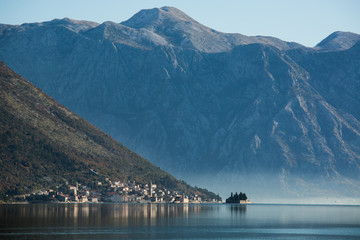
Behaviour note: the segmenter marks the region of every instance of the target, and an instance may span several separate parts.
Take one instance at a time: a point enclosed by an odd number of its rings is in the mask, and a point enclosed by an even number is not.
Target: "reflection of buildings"
[[[82,217],[87,217],[85,218],[89,217],[90,209],[89,210],[89,205],[82,205],[81,207],[81,211]]]
[[[23,218],[29,219],[31,215],[31,223],[47,226],[53,225],[63,227],[74,226],[79,227],[100,226],[105,227],[124,226],[149,226],[174,223],[180,222],[183,220],[187,220],[189,216],[196,216],[204,214],[206,215],[212,212],[216,214],[219,208],[226,209],[220,205],[213,206],[211,205],[189,204],[86,204],[47,204],[15,206],[13,211],[0,211],[0,217],[5,217],[11,213],[10,219]],[[239,206],[240,208],[232,208],[232,211],[243,211],[245,206]]]
[[[160,219],[177,218],[187,218],[190,213],[200,214],[202,212],[207,212],[217,208],[208,207],[198,204],[135,204],[131,203],[127,204],[123,203],[119,204],[82,204],[76,203],[74,204],[69,204],[49,205],[50,207],[41,208],[40,205],[33,205],[31,211],[43,217],[52,217],[62,219],[60,218],[72,219],[75,223],[96,222],[107,222],[125,225],[133,221],[151,224]],[[235,207],[242,207],[242,209],[232,209],[232,211],[244,211],[244,205]]]
[[[156,219],[174,217],[185,217],[192,211],[196,212],[200,211],[201,207],[200,205],[178,204],[111,204],[107,205],[93,205],[101,207],[104,206],[114,208],[109,212],[111,213],[110,218],[115,218],[125,220],[138,219],[136,220],[145,219]]]

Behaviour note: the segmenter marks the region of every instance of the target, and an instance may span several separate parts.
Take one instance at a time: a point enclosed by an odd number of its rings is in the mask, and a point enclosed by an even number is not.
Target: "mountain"
[[[66,19],[36,24],[25,24],[18,26],[0,25],[0,58],[51,96],[110,135],[123,144],[172,174],[194,184],[209,187],[224,196],[235,189],[246,192],[253,201],[290,198],[305,201],[305,198],[339,199],[360,197],[360,115],[359,100],[360,78],[359,43],[355,39],[360,35],[339,33],[328,41],[311,48],[269,37],[222,33],[202,25],[172,6],[141,11],[125,22],[119,23],[107,22],[100,24],[82,22]],[[328,43],[343,41],[340,48]]]
[[[300,44],[292,43],[288,43],[272,37],[250,37],[239,34],[230,34],[222,33],[207,27],[199,23],[178,9],[171,7],[164,7],[162,8],[158,8],[142,10],[127,21],[122,22],[121,24],[135,30],[142,31],[148,31],[160,37],[164,41],[164,45],[169,46],[176,46],[185,49],[195,49],[202,52],[218,52],[227,51],[238,45],[254,43],[266,43],[271,44],[281,49],[286,49],[298,47],[302,47]]]
[[[348,32],[342,32],[338,31],[333,33],[326,38],[318,44],[317,44],[315,48],[321,50],[325,51],[340,50],[345,50],[350,48],[358,42],[360,41],[360,35],[354,33]]]
[[[0,109],[1,113],[0,124],[0,161],[1,176],[0,193],[2,198],[4,194],[13,194],[28,193],[46,187],[54,187],[67,181],[73,184],[77,181],[91,187],[95,181],[103,181],[106,177],[116,181],[126,181],[129,177],[139,183],[146,184],[150,180],[154,183],[171,190],[185,191],[189,193],[197,193],[206,198],[216,195],[201,189],[195,189],[175,178],[117,142],[110,137],[46,95],[40,90],[7,67],[4,63],[0,62]]]

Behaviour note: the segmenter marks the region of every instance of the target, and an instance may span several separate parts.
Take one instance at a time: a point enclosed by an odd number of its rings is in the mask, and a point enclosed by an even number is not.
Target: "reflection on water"
[[[62,226],[79,226],[98,225],[107,226],[120,225],[124,226],[131,225],[155,225],[165,219],[167,220],[177,218],[187,218],[189,214],[193,215],[215,210],[211,207],[204,207],[200,205],[164,204],[31,204],[27,205],[0,205],[0,227],[21,226],[31,226],[35,224],[41,226],[47,226],[51,225]],[[1,220],[6,219],[6,222]]]
[[[246,213],[247,205],[242,205],[232,204],[228,207],[230,207],[231,213],[233,215],[244,215]]]
[[[156,216],[165,216],[169,211],[174,212],[179,212],[179,209],[170,209],[166,210],[161,207],[153,205],[136,205],[136,207],[130,207],[125,204],[118,205],[102,204],[43,204],[23,205],[19,206],[13,205],[6,208],[2,208],[0,213],[1,219],[7,219],[7,225],[17,224],[24,225],[36,223],[42,225],[42,224],[49,225],[53,224],[62,225],[93,225],[99,223],[106,225],[110,223],[120,223],[125,224],[128,222],[129,216],[133,216],[129,219],[147,219],[156,218]]]
[[[186,205],[168,204],[31,204],[27,205],[0,205],[0,238],[13,239],[132,239],[259,239],[360,239],[360,206],[321,206],[291,205],[239,205],[217,204],[190,204]]]

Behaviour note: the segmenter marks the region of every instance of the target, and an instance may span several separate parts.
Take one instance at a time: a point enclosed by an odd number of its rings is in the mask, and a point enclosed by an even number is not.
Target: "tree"
[[[245,193],[240,192],[239,195],[236,191],[235,196],[231,191],[231,195],[230,197],[226,199],[226,203],[240,203],[241,200],[247,200],[247,197]]]

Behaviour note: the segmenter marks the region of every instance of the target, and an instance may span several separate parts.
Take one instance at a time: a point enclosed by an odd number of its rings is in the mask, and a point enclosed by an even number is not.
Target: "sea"
[[[232,204],[117,204],[97,203],[99,204],[24,204],[0,205],[0,239],[7,239],[290,239],[297,240],[302,239],[306,240],[313,239],[360,239],[360,206],[322,205],[294,205],[260,204],[238,205]]]

